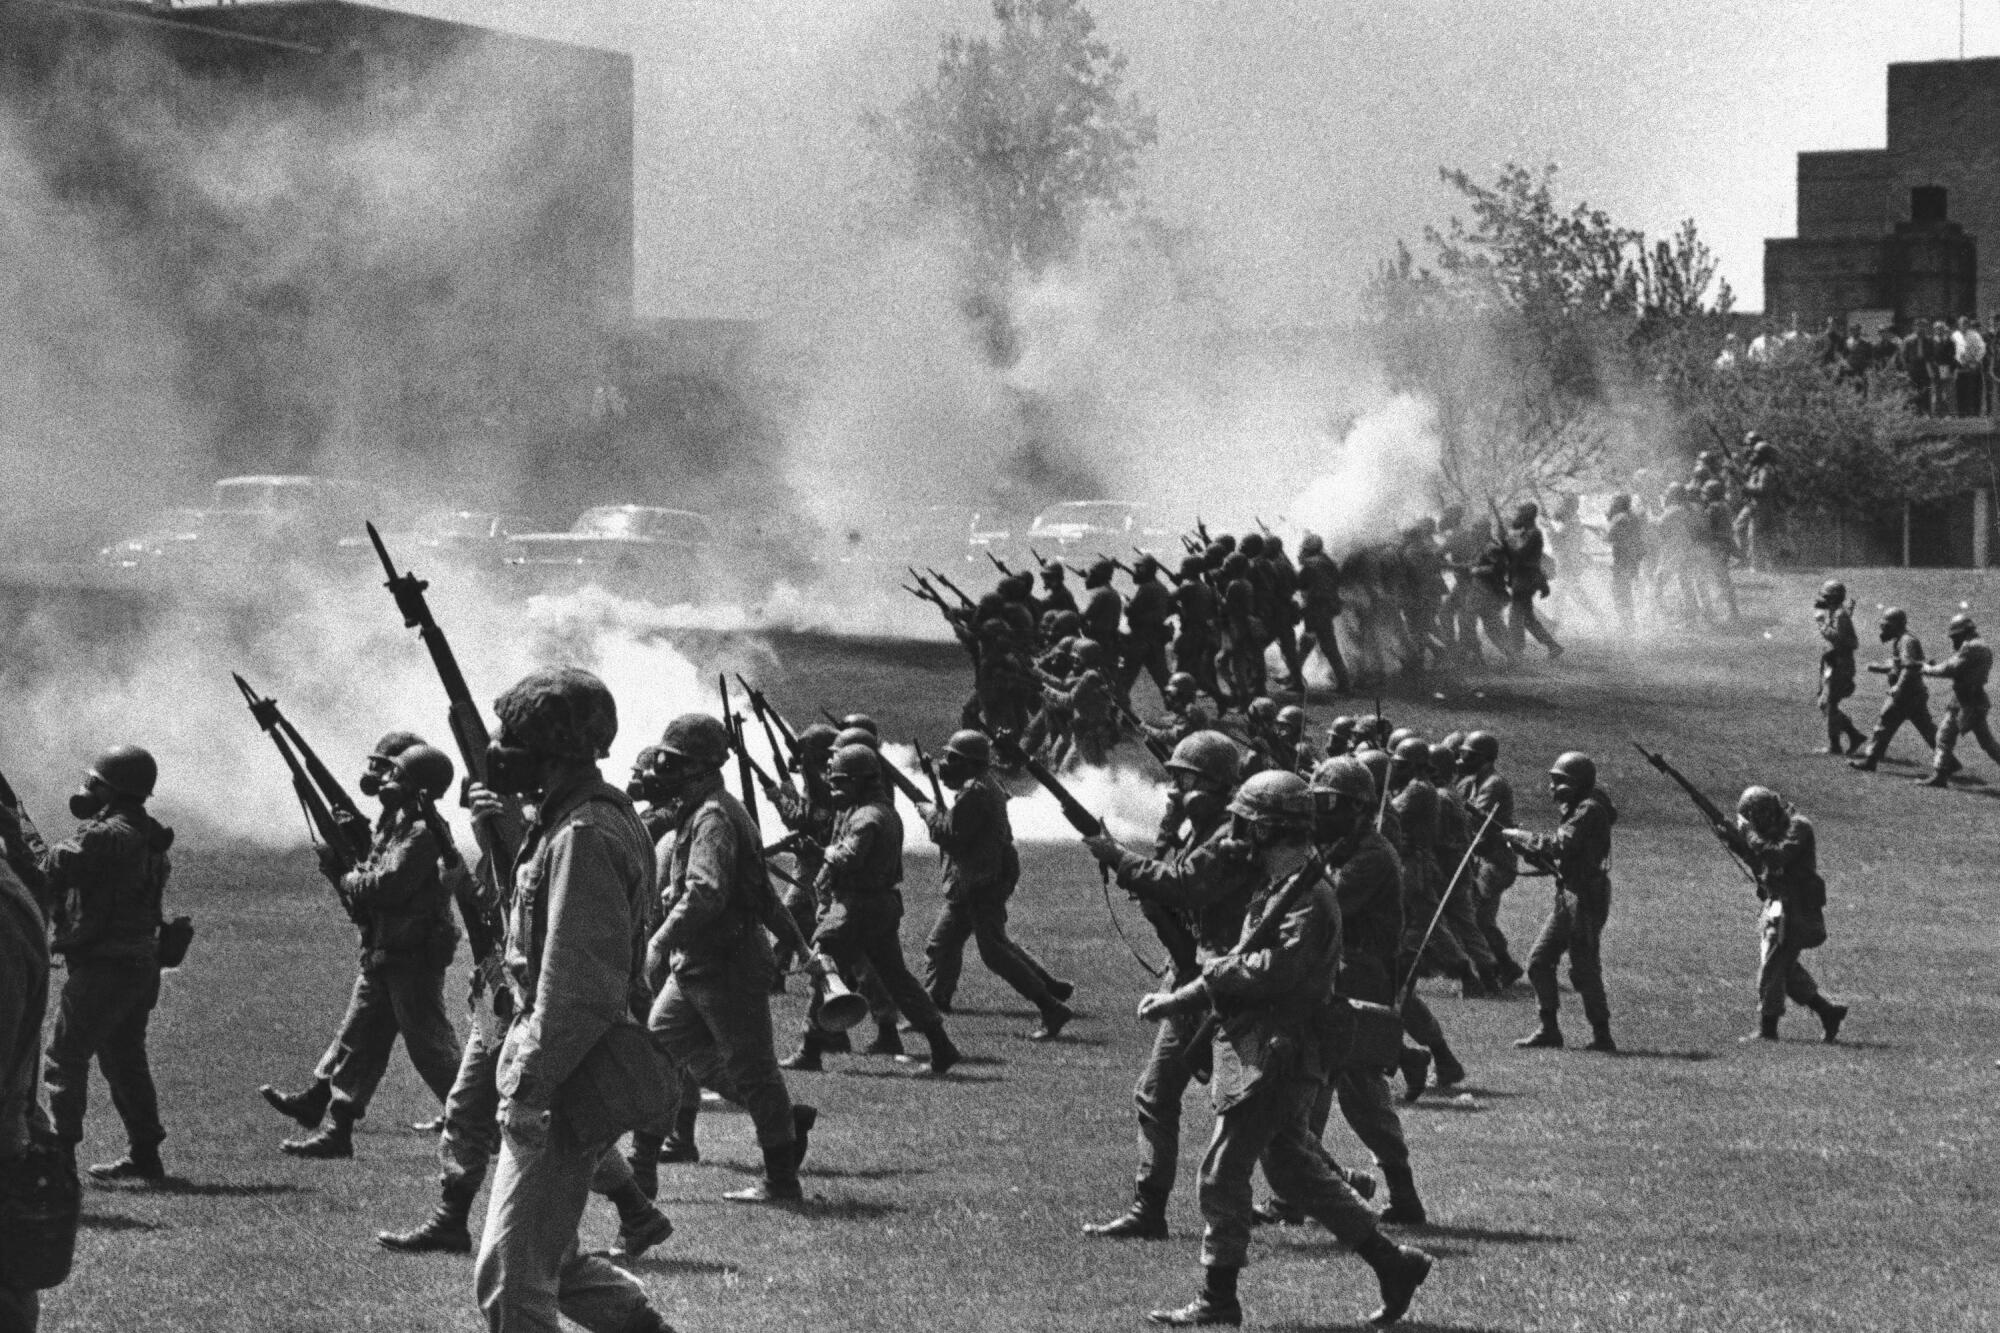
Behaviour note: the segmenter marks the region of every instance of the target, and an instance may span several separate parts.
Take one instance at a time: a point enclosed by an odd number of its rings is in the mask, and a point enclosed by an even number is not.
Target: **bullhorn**
[[[814,974],[813,983],[816,1000],[816,1025],[828,1033],[846,1033],[868,1016],[869,1008],[867,1001],[852,991],[833,968],[828,967]]]

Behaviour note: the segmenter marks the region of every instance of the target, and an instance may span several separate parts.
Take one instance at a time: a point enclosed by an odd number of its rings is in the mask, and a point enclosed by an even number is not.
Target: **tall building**
[[[1889,318],[1935,320],[1980,313],[1979,306],[2000,304],[2000,58],[1889,65],[1886,148],[1798,154],[1796,238],[1767,239],[1764,264],[1765,310],[1774,321],[1796,315],[1808,330],[1830,317],[1868,322]]]
[[[586,419],[609,352],[631,320],[633,74],[630,57],[335,0],[166,8],[122,0],[0,0],[0,155],[10,206],[54,230],[131,319],[107,319],[101,336],[174,340],[172,405],[199,422],[215,471],[356,471],[405,457],[454,483],[501,483],[517,468],[557,464],[568,424]]]

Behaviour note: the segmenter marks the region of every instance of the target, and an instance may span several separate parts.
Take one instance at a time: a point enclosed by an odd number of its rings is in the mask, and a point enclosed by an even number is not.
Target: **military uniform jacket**
[[[1948,678],[1962,713],[1982,716],[1990,708],[1986,685],[1992,669],[1993,653],[1979,638],[1974,637],[1957,646],[1953,654],[1933,668],[1935,674]]]
[[[1823,667],[1829,674],[1851,678],[1855,675],[1855,655],[1858,648],[1858,638],[1854,629],[1851,615],[1844,606],[1821,610],[1817,617],[1820,635],[1824,644],[1821,661]]]
[[[37,1107],[42,1036],[49,989],[50,957],[46,923],[37,900],[4,861],[0,861],[0,1161],[21,1155],[29,1146],[31,1125],[40,1119]]]
[[[1468,848],[1472,831],[1462,799],[1454,788],[1447,785],[1434,785],[1437,796],[1437,824],[1438,832],[1436,852],[1439,867],[1447,879],[1456,871]]]
[[[1146,645],[1164,644],[1171,636],[1171,620],[1173,613],[1173,599],[1165,587],[1151,578],[1137,582],[1124,610],[1131,639],[1138,643]]]
[[[967,782],[949,808],[934,808],[926,819],[927,833],[942,853],[945,894],[948,900],[965,903],[978,899],[1006,899],[1019,883],[1020,865],[1007,808],[1009,796],[991,773],[982,773]]]
[[[1482,772],[1460,778],[1456,788],[1467,808],[1469,829],[1475,834],[1491,815],[1492,822],[1477,845],[1476,857],[1505,872],[1518,870],[1518,858],[1512,846],[1502,835],[1502,831],[1514,826],[1515,809],[1511,783],[1489,767]]]
[[[378,967],[393,961],[421,961],[440,967],[447,966],[456,950],[458,931],[452,915],[453,896],[441,872],[439,844],[415,810],[386,810],[378,822],[367,858],[341,877],[340,894],[353,911],[362,931],[363,967]]]
[[[863,899],[896,891],[902,879],[904,830],[900,817],[886,798],[878,795],[872,801],[838,812],[818,887],[823,895],[838,899]]]
[[[1606,540],[1611,549],[1613,568],[1622,573],[1635,573],[1642,563],[1646,553],[1646,520],[1627,509],[1613,517],[1607,525]]]
[[[1928,689],[1924,682],[1923,669],[1926,662],[1924,650],[1920,641],[1914,636],[1906,633],[1898,637],[1892,645],[1890,668],[1887,679],[1889,696],[1897,703],[1912,706],[1928,700]]]
[[[1039,610],[1044,614],[1051,611],[1078,613],[1079,608],[1074,595],[1065,582],[1044,583],[1044,594],[1039,602]]]
[[[1399,858],[1387,839],[1370,827],[1332,847],[1328,856],[1332,885],[1341,916],[1344,962],[1352,964],[1356,979],[1369,976],[1385,987],[1393,975],[1404,924],[1402,872]],[[1374,985],[1358,985],[1351,991],[1343,981],[1342,992],[1377,1003],[1388,1003],[1388,993],[1368,993]]]
[[[1398,829],[1397,850],[1404,863],[1406,906],[1422,903],[1427,910],[1435,905],[1438,868],[1437,846],[1438,836],[1437,791],[1431,784],[1421,779],[1412,779],[1390,797],[1390,809],[1394,812]]]
[[[1283,846],[1265,850],[1244,917],[1239,946],[1249,943],[1261,920],[1301,874],[1311,876],[1311,886],[1295,900],[1261,947],[1224,954],[1204,962],[1201,974],[1218,1016],[1218,1031],[1210,1093],[1219,1114],[1241,1104],[1266,1083],[1292,1078],[1321,1079],[1327,1073],[1321,1047],[1321,1030],[1332,994],[1342,948],[1342,918],[1333,889],[1309,845]]]
[[[158,823],[138,804],[121,801],[80,825],[73,836],[50,849],[44,867],[47,897],[53,908],[54,930],[52,949],[74,963],[88,961],[152,962],[156,959],[163,891],[171,869],[167,854],[174,832]]]
[[[1306,614],[1316,618],[1337,616],[1342,610],[1340,571],[1336,563],[1323,552],[1303,557],[1298,567],[1297,579]]]
[[[1751,828],[1738,826],[1751,853],[1758,883],[1758,897],[1764,901],[1781,903],[1794,924],[1804,919],[1823,921],[1826,887],[1816,868],[1816,832],[1808,818],[1791,812],[1784,828],[1776,838],[1765,838]]]
[[[825,846],[831,839],[835,813],[826,796],[823,781],[813,781],[805,791],[780,789],[773,802],[782,821],[791,832],[799,835],[794,854],[799,866],[801,878],[807,882],[817,875]]]
[[[1088,590],[1087,599],[1080,613],[1083,635],[1105,646],[1107,652],[1114,652],[1119,642],[1119,629],[1124,610],[1123,601],[1115,590],[1106,584]]]
[[[1207,641],[1215,638],[1217,606],[1215,591],[1199,577],[1187,579],[1177,586],[1171,596],[1177,615],[1180,635],[1199,641]]]
[[[635,985],[643,985],[646,903],[655,893],[655,852],[628,796],[590,772],[567,776],[544,794],[514,864],[514,896],[509,908],[505,968],[517,1008],[501,1049],[497,1080],[499,1092],[526,1110],[548,1109],[559,1087],[614,1024],[633,1022],[630,1005]]]
[[[1126,851],[1112,870],[1119,885],[1136,898],[1174,913],[1182,927],[1195,939],[1198,962],[1204,962],[1231,949],[1241,937],[1243,917],[1260,872],[1253,861],[1240,853],[1240,845],[1228,838],[1227,818],[1217,818],[1204,827],[1191,828],[1188,844],[1163,858],[1151,859]]]
[[[657,939],[668,954],[673,975],[689,981],[713,981],[750,976],[766,987],[776,964],[767,928],[782,909],[763,859],[759,834],[742,803],[725,789],[720,771],[707,776],[688,794],[669,854],[661,896],[665,914]]]
[[[1588,906],[1608,910],[1610,899],[1609,863],[1611,852],[1611,830],[1618,815],[1606,792],[1600,786],[1563,810],[1563,820],[1554,834],[1532,836],[1525,844],[1532,853],[1550,859],[1556,867],[1557,891],[1571,893]]]

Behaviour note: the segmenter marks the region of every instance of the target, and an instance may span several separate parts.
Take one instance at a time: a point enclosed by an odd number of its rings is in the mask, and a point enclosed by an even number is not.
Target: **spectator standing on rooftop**
[[[1937,320],[1932,325],[1930,345],[1930,365],[1932,385],[1932,402],[1931,415],[1940,417],[1953,415],[1954,411],[1957,370],[1957,354],[1950,325],[1944,320]]]
[[[1922,322],[1918,320],[1909,334],[1902,340],[1898,355],[1898,363],[1907,380],[1907,388],[1910,408],[1915,413],[1926,416],[1931,410],[1930,358],[1931,350],[1929,334]]]
[[[1980,416],[1983,409],[1982,395],[1987,355],[1986,341],[1979,331],[1971,315],[1960,316],[1957,329],[1951,337],[1956,364],[1956,410],[1958,416]]]

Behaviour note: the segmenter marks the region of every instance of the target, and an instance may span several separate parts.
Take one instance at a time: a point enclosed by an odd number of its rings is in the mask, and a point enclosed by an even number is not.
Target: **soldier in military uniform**
[[[1821,1021],[1823,1041],[1833,1044],[1850,1009],[1826,1000],[1801,960],[1802,952],[1825,943],[1825,885],[1817,871],[1814,826],[1771,789],[1752,785],[1741,794],[1737,806],[1737,827],[1756,876],[1758,898],[1766,904],[1761,921],[1763,941],[1759,975],[1760,1026],[1755,1038],[1776,1041],[1787,998],[1814,1011]]]
[[[1226,853],[1230,800],[1235,790],[1241,752],[1228,737],[1210,730],[1181,739],[1167,763],[1173,793],[1154,860],[1126,851],[1109,833],[1086,841],[1093,855],[1140,904],[1169,947],[1173,986],[1194,982],[1203,962],[1227,952],[1240,936],[1244,908],[1255,881],[1255,868],[1249,858]],[[1109,1222],[1084,1226],[1084,1233],[1111,1238],[1161,1239],[1167,1235],[1166,1206],[1177,1176],[1182,1100],[1193,1077],[1197,1053],[1190,1049],[1202,1016],[1193,1012],[1162,1019],[1146,1065],[1133,1091],[1139,1126],[1140,1161],[1132,1207]]]
[[[1300,670],[1316,649],[1323,655],[1331,671],[1337,693],[1346,694],[1351,688],[1348,670],[1340,649],[1334,624],[1343,610],[1340,567],[1325,551],[1323,537],[1309,532],[1301,542],[1298,575],[1303,633],[1300,639]]]
[[[1544,556],[1544,539],[1538,524],[1539,508],[1529,501],[1519,506],[1510,525],[1510,535],[1500,538],[1507,557],[1508,628],[1514,653],[1518,655],[1524,649],[1526,637],[1532,637],[1546,649],[1550,660],[1560,657],[1563,649],[1536,614],[1535,600],[1539,597],[1546,597],[1550,590]]]
[[[821,868],[824,848],[831,834],[834,812],[825,780],[826,769],[838,732],[826,723],[816,723],[798,732],[800,783],[794,784],[787,777],[769,796],[789,834],[780,844],[792,854],[797,870],[796,883],[786,883],[780,892],[783,903],[798,925],[800,938],[809,939],[816,920],[816,908],[809,887]],[[785,935],[779,935],[777,961],[781,974],[793,961],[793,944]],[[782,975],[775,985],[782,987]]]
[[[1007,812],[1008,792],[991,776],[991,740],[980,732],[966,730],[952,734],[938,757],[937,772],[941,784],[959,795],[948,807],[927,805],[919,807],[928,834],[943,856],[944,903],[927,941],[924,988],[942,1011],[955,999],[966,941],[973,940],[985,965],[1039,1010],[1042,1022],[1028,1035],[1034,1041],[1053,1041],[1074,1016],[1066,1002],[1074,992],[1070,983],[1054,978],[1041,963],[1007,935],[1007,905],[1019,882],[1020,862]]]
[[[1067,586],[1064,567],[1059,561],[1041,565],[1040,576],[1044,591],[1039,604],[1044,614],[1051,611],[1077,613],[1079,607],[1074,595]]]
[[[1331,1072],[1321,1038],[1342,950],[1340,909],[1314,846],[1314,803],[1304,778],[1274,771],[1248,779],[1231,803],[1233,854],[1254,863],[1255,880],[1237,947],[1202,964],[1199,976],[1174,990],[1146,995],[1139,1007],[1139,1017],[1153,1022],[1214,1008],[1217,1019],[1211,1090],[1216,1109],[1215,1127],[1202,1166],[1199,1197],[1205,1223],[1202,1290],[1189,1306],[1153,1311],[1152,1321],[1173,1327],[1241,1323],[1236,1281],[1246,1258],[1252,1222],[1252,1174],[1260,1163],[1293,1204],[1326,1227],[1372,1266],[1383,1302],[1367,1319],[1377,1327],[1392,1325],[1404,1315],[1433,1264],[1429,1254],[1384,1238],[1373,1215],[1327,1158],[1310,1127],[1312,1109]]]
[[[1891,646],[1888,662],[1870,664],[1868,671],[1887,676],[1887,692],[1878,720],[1864,753],[1848,762],[1859,771],[1874,771],[1899,728],[1906,722],[1916,730],[1926,745],[1934,748],[1937,743],[1937,730],[1928,707],[1928,691],[1924,683],[1925,654],[1920,640],[1908,632],[1907,614],[1898,607],[1885,610],[1878,625],[1878,640]]]
[[[1440,929],[1445,930],[1471,962],[1478,985],[1461,987],[1467,999],[1500,991],[1496,960],[1478,922],[1470,864],[1454,889],[1450,883],[1470,849],[1472,838],[1479,830],[1473,826],[1464,799],[1455,786],[1459,745],[1449,736],[1445,741],[1430,745],[1430,780],[1437,793],[1438,836],[1437,853],[1447,897]]]
[[[440,799],[453,783],[454,767],[448,756],[409,733],[389,733],[370,756],[362,787],[379,798],[382,808],[366,858],[346,871],[335,849],[320,847],[320,866],[360,929],[360,968],[342,1025],[304,1093],[286,1094],[267,1084],[259,1092],[275,1109],[315,1133],[282,1144],[289,1155],[319,1159],[347,1159],[353,1156],[353,1127],[366,1113],[400,1036],[418,1074],[442,1103],[447,1099],[459,1066],[460,1044],[445,1007],[442,985],[460,939],[452,914],[453,895],[440,862],[444,850],[419,812],[418,798]]]
[[[2000,742],[1996,742],[1988,721],[1990,702],[1985,688],[1994,663],[1992,651],[1984,644],[1971,617],[1962,612],[1954,616],[1948,626],[1948,637],[1954,651],[1948,659],[1923,666],[1923,675],[1950,679],[1953,694],[1936,738],[1932,774],[1920,781],[1925,786],[1946,787],[1950,776],[1962,767],[1954,755],[1959,736],[1970,733],[1990,759],[2000,764]]]
[[[1587,1050],[1616,1053],[1601,972],[1600,941],[1610,908],[1611,888],[1608,871],[1612,828],[1618,815],[1607,793],[1598,786],[1595,762],[1587,755],[1572,751],[1560,755],[1549,771],[1550,792],[1561,813],[1561,822],[1554,834],[1538,835],[1519,829],[1507,829],[1505,836],[1523,855],[1550,867],[1555,883],[1555,902],[1529,957],[1527,973],[1538,1000],[1540,1020],[1537,1030],[1514,1044],[1529,1048],[1561,1048],[1565,1040],[1559,1025],[1558,963],[1567,952],[1571,980],[1593,1031]]]
[[[689,1080],[711,1088],[750,1113],[764,1161],[764,1179],[723,1197],[738,1202],[793,1201],[803,1197],[798,1173],[818,1111],[790,1099],[775,1053],[769,1001],[775,959],[769,939],[791,937],[794,952],[823,967],[771,886],[757,829],[741,802],[725,789],[721,770],[730,752],[727,730],[717,718],[690,713],[670,721],[661,736],[656,776],[674,814],[674,837],[666,858],[661,893],[666,915],[647,946],[647,976],[658,985],[647,1023],[655,1041]]]
[[[1084,575],[1086,595],[1080,612],[1083,636],[1099,644],[1109,660],[1115,660],[1120,638],[1120,627],[1124,612],[1124,603],[1112,584],[1117,569],[1109,559],[1099,558],[1089,566]]]
[[[1493,957],[1498,989],[1510,988],[1525,972],[1513,956],[1499,919],[1503,895],[1518,877],[1518,857],[1504,831],[1514,826],[1514,799],[1509,780],[1498,774],[1499,740],[1489,732],[1477,731],[1467,734],[1459,751],[1457,789],[1466,806],[1469,827],[1476,833],[1483,824],[1486,834],[1476,837],[1471,886],[1477,924]]]
[[[672,1333],[635,1278],[602,1258],[580,1252],[577,1232],[589,1191],[617,1136],[611,1095],[636,1093],[637,1083],[621,1090],[572,1076],[616,1026],[631,1024],[634,997],[644,994],[646,900],[654,893],[654,848],[627,794],[602,780],[596,766],[617,734],[616,704],[600,680],[581,669],[561,668],[530,673],[494,701],[499,728],[488,754],[488,786],[471,787],[475,817],[496,817],[505,795],[531,800],[536,815],[514,860],[504,953],[513,1014],[498,1059],[500,1152],[475,1270],[476,1295],[490,1330],[555,1329],[563,1316],[589,1328],[634,1333]]]
[[[1176,633],[1171,645],[1171,662],[1176,674],[1186,674],[1221,707],[1227,706],[1217,674],[1216,660],[1221,646],[1216,593],[1209,583],[1203,557],[1191,553],[1182,560],[1177,584],[1171,593],[1175,618]]]
[[[1752,569],[1762,572],[1768,568],[1773,554],[1776,508],[1782,492],[1782,480],[1776,448],[1752,431],[1746,440],[1751,446],[1749,470],[1742,483],[1743,504],[1734,524],[1737,545],[1745,561]]]
[[[26,1165],[19,1160],[34,1151],[47,1125],[38,1096],[38,1069],[51,972],[46,918],[34,893],[15,871],[13,856],[0,856],[0,1170],[11,1178]],[[32,1287],[17,1285],[12,1273],[0,1273],[0,1329],[10,1333],[34,1333],[39,1323],[40,1293]],[[0,800],[0,840],[17,838],[12,804]],[[33,870],[38,881],[42,870],[37,859]]]
[[[900,941],[903,826],[883,785],[881,757],[863,745],[838,747],[829,764],[828,781],[839,814],[814,891],[823,908],[812,944],[848,978],[853,978],[862,959],[871,964],[898,1008],[926,1038],[930,1048],[929,1072],[941,1075],[958,1062],[960,1053],[946,1032],[941,1012],[906,967]],[[820,1068],[821,1032],[808,1016],[798,1051],[784,1062],[786,1068],[810,1070]]]
[[[1818,703],[1825,719],[1827,741],[1826,754],[1841,755],[1843,740],[1848,754],[1858,753],[1866,739],[1840,704],[1855,693],[1857,640],[1845,585],[1838,581],[1826,581],[1813,605],[1815,622],[1824,646],[1820,661],[1820,686]]]
[[[144,807],[158,780],[153,756],[138,746],[120,745],[95,759],[80,790],[70,798],[69,811],[82,822],[72,836],[50,849],[42,867],[55,930],[50,950],[64,958],[66,970],[43,1076],[54,1137],[72,1149],[82,1140],[91,1060],[96,1059],[129,1139],[125,1158],[88,1168],[94,1179],[158,1184],[167,1178],[158,1148],[165,1137],[146,1047],[147,1028],[160,993],[158,939],[173,831],[159,824]]]
[[[1474,966],[1449,931],[1426,932],[1440,904],[1445,875],[1437,862],[1438,794],[1428,780],[1431,747],[1421,737],[1409,736],[1397,743],[1387,773],[1390,809],[1394,812],[1397,850],[1403,865],[1402,929],[1395,974],[1399,980],[1421,970],[1435,970],[1460,981],[1471,993],[1483,993]],[[1449,1089],[1467,1076],[1427,1003],[1411,988],[1403,1002],[1402,1015],[1406,1032],[1421,1048],[1402,1066],[1408,1085],[1408,1100],[1414,1101],[1425,1085],[1426,1072],[1435,1064],[1437,1087]]]
[[[1129,706],[1131,693],[1141,673],[1149,675],[1163,696],[1169,676],[1168,647],[1173,638],[1174,598],[1159,579],[1160,567],[1153,555],[1140,555],[1129,570],[1134,589],[1124,609],[1127,632],[1121,643],[1122,660],[1118,684],[1119,697]]]
[[[1215,729],[1217,720],[1214,711],[1201,702],[1195,677],[1185,672],[1176,672],[1169,679],[1163,699],[1172,716],[1170,721],[1161,725],[1146,725],[1145,730],[1149,738],[1176,744],[1190,735]]]

